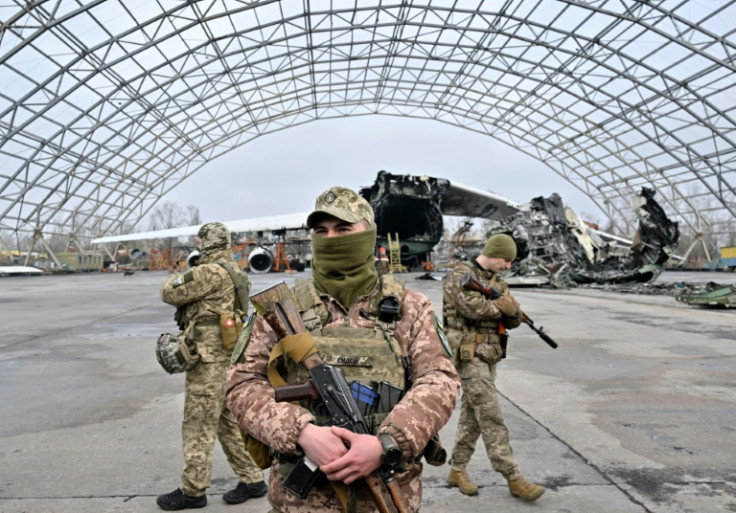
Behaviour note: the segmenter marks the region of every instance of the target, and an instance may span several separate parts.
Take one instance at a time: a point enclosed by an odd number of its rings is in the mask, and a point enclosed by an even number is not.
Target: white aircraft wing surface
[[[454,182],[450,182],[450,189],[442,195],[440,207],[443,214],[456,216],[475,217],[490,219],[498,219],[519,212],[520,204],[502,196],[486,191]]]
[[[306,229],[306,220],[310,212],[302,212],[298,213],[227,221],[222,223],[233,233],[269,231]],[[176,228],[101,237],[91,240],[93,244],[135,241],[141,240],[165,238],[175,238],[196,235],[202,224]]]

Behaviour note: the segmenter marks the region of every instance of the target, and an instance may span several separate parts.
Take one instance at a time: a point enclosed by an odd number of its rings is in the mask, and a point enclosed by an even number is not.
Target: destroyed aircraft
[[[645,283],[652,281],[661,273],[676,249],[679,239],[678,224],[668,219],[661,207],[654,199],[655,192],[645,186],[637,196],[634,210],[639,221],[639,227],[632,241],[612,236],[592,228],[581,220],[571,209],[567,208],[557,194],[535,198],[521,207],[519,211],[501,220],[499,225],[488,233],[507,233],[515,239],[518,249],[518,255],[511,268],[508,282],[518,285],[536,285],[573,286],[588,284],[612,284]]]
[[[567,286],[577,284],[647,282],[653,280],[661,272],[677,245],[678,233],[677,224],[669,221],[659,205],[653,199],[654,191],[642,188],[636,212],[641,226],[633,242],[595,230],[583,223],[577,215],[565,206],[557,194],[544,198],[535,198],[524,206],[500,195],[440,178],[396,174],[380,171],[372,185],[360,188],[359,192],[374,208],[378,244],[389,250],[389,237],[399,245],[401,264],[412,270],[420,269],[423,263],[431,260],[432,252],[443,236],[445,215],[487,219],[500,224],[491,233],[509,233],[519,245],[519,255],[512,268],[515,280],[520,283],[539,285],[550,284]],[[223,222],[234,233],[304,233],[308,212]],[[197,233],[199,225],[186,227],[97,238],[92,243],[118,242],[165,237],[189,236]],[[258,244],[248,257],[253,271],[263,272],[271,271],[275,258],[273,253]]]
[[[443,215],[478,217],[497,220],[518,210],[519,205],[512,201],[499,195],[435,177],[392,174],[382,170],[378,173],[373,185],[361,188],[359,192],[371,205],[374,211],[377,228],[377,244],[389,250],[389,238],[399,241],[401,262],[410,269],[418,269],[423,262],[431,260],[431,253],[443,236]]]

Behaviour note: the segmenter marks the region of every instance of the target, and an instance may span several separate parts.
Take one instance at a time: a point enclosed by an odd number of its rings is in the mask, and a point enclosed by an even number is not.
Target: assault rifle
[[[501,293],[495,288],[488,288],[484,286],[468,272],[463,277],[461,283],[465,289],[476,291],[488,298],[494,300],[501,297]],[[558,345],[548,334],[543,331],[543,327],[536,328],[532,319],[522,310],[521,313],[523,322],[529,326],[533,331],[553,349],[558,347]]]
[[[341,371],[329,365],[323,363],[317,352],[301,361],[310,372],[310,378],[302,384],[281,386],[274,389],[276,401],[290,401],[306,399],[321,400],[329,412],[333,425],[344,428],[359,434],[370,434],[362,414]],[[308,333],[286,284],[282,282],[250,297],[254,306],[280,338],[293,335]],[[401,491],[395,479],[393,468],[384,465],[363,479],[371,494],[380,513],[404,513],[408,511]],[[304,500],[322,473],[314,462],[303,456],[284,479],[283,485],[286,490]]]

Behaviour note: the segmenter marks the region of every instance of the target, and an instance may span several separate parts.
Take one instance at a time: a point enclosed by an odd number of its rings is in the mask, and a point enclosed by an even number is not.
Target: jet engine
[[[269,272],[272,268],[274,261],[274,257],[270,250],[262,246],[256,248],[249,253],[248,260],[249,268],[252,273],[257,273],[257,274]]]

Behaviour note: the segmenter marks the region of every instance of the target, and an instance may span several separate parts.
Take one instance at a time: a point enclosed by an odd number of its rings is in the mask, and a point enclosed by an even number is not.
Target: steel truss
[[[697,233],[718,234],[733,232],[736,215],[736,144],[734,116],[736,101],[735,1],[538,0],[534,1],[246,1],[224,0],[188,1],[46,1],[15,1],[0,8],[0,234],[60,234],[77,239],[128,231],[166,194],[209,161],[264,134],[322,119],[375,114],[430,119],[485,134],[536,158],[592,198],[620,231],[630,233],[628,200],[643,186],[654,187],[666,210]]]

